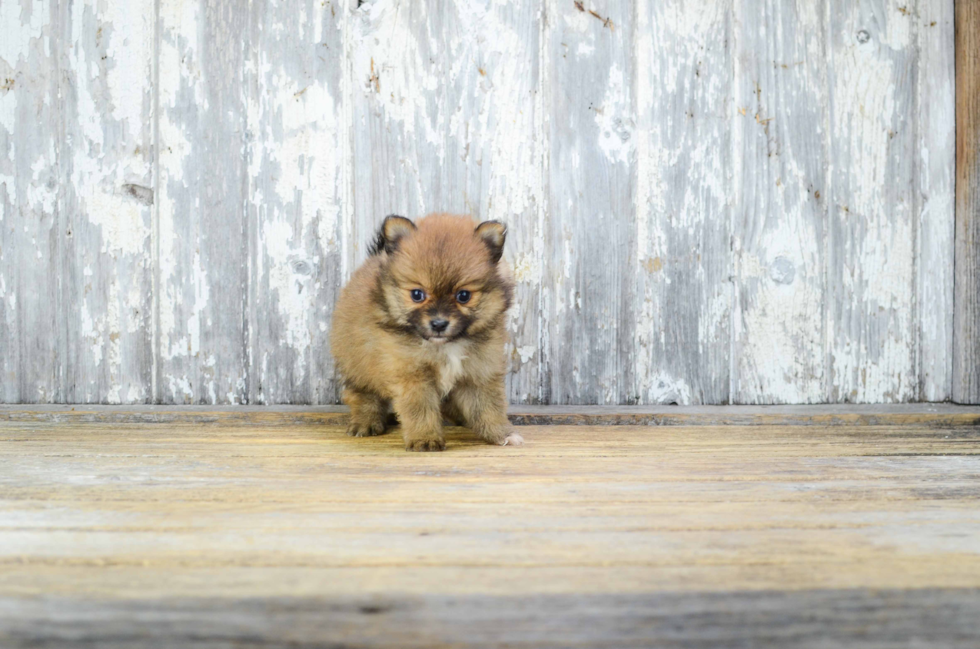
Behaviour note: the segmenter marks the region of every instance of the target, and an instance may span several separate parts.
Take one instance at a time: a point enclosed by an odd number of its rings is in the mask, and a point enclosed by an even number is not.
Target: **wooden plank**
[[[805,649],[839,645],[860,649],[907,646],[909,638],[928,637],[931,644],[952,649],[972,649],[980,640],[973,622],[980,613],[980,597],[975,590],[909,590],[827,589],[815,591],[791,591],[622,595],[536,595],[528,597],[436,596],[406,598],[395,595],[234,600],[190,598],[169,602],[96,600],[83,602],[60,597],[37,600],[0,600],[0,609],[9,611],[4,639],[11,649],[75,644],[105,647],[218,646],[282,647],[285,641],[299,646],[314,639],[323,646],[392,647],[606,647],[612,649],[670,646],[680,649],[714,646],[743,646],[764,649],[784,648],[790,634],[793,646]]]
[[[725,0],[700,3],[649,1],[638,4],[636,32],[637,194],[636,266],[627,271],[636,275],[633,313],[638,320],[635,329],[635,393],[641,403],[725,403],[730,400],[732,291],[731,278],[731,106],[727,99],[732,94],[731,57],[732,2]]]
[[[916,9],[904,0],[876,0],[858,3],[842,0],[831,0],[828,11],[832,19],[830,90],[833,103],[833,126],[828,135],[832,168],[828,188],[813,187],[829,205],[828,259],[828,308],[829,400],[837,402],[902,402],[917,397],[919,384],[916,359],[915,260],[917,228],[915,167],[916,151],[914,108]]]
[[[892,404],[886,406],[858,405],[784,406],[530,406],[513,406],[508,413],[513,424],[530,426],[567,425],[717,426],[721,425],[754,426],[914,426],[938,428],[980,425],[980,408],[945,404]],[[295,425],[326,426],[346,425],[348,409],[342,406],[296,407],[292,406],[179,406],[140,406],[126,407],[29,405],[25,406],[0,406],[0,422],[67,424],[161,424],[265,427]]]
[[[329,352],[330,313],[342,282],[342,223],[347,216],[346,159],[348,128],[343,91],[345,9],[341,3],[300,0],[285,2],[257,0],[250,5],[246,76],[248,121],[247,141],[248,173],[249,292],[248,297],[249,337],[248,402],[253,403],[335,403],[339,397]]]
[[[608,0],[575,2],[547,1],[548,28],[543,46],[548,65],[546,95],[551,117],[549,121],[548,202],[550,211],[543,327],[548,328],[545,397],[546,403],[613,404],[638,402],[634,369],[634,299],[638,270],[634,172],[636,115],[632,84],[634,74],[633,3]]]
[[[234,0],[159,0],[158,117],[158,196],[154,241],[158,262],[155,296],[157,308],[155,401],[165,403],[245,403],[248,397],[247,352],[248,333],[246,305],[248,274],[248,235],[245,214],[247,175],[245,160],[246,105],[243,79],[245,64],[243,39],[248,23],[247,7]]]
[[[980,154],[980,29],[980,3],[976,0],[957,0],[955,10],[956,122],[956,218],[955,253],[955,313],[953,361],[953,400],[962,403],[980,403]]]
[[[357,3],[352,25],[355,215],[345,236],[357,244],[350,247],[348,261],[351,269],[365,258],[365,249],[385,215],[395,213],[413,218],[435,211],[448,211],[501,221],[509,225],[506,259],[515,266],[517,285],[514,307],[508,325],[511,334],[509,392],[514,402],[539,402],[542,398],[539,375],[541,335],[539,295],[549,281],[544,270],[541,135],[543,119],[538,87],[540,8],[536,1],[511,5],[490,2],[434,1],[405,3]]]
[[[925,401],[944,401],[950,399],[952,392],[953,355],[954,267],[950,262],[950,251],[954,249],[955,211],[955,125],[954,0],[923,0],[917,3],[917,24],[918,57],[915,90],[916,111],[917,189],[917,286],[918,372],[919,388],[916,398]]]
[[[827,22],[824,2],[765,0],[736,0],[734,154],[736,191],[733,239],[736,283],[733,334],[733,403],[822,403],[828,400],[825,372],[826,360],[824,320],[826,268],[824,247],[827,220],[828,144],[831,109],[827,86]]]
[[[62,231],[65,258],[61,279],[67,294],[58,316],[66,320],[68,352],[65,401],[72,403],[152,403],[153,334],[153,261],[151,234],[153,207],[154,98],[152,84],[154,76],[155,9],[153,0],[136,0],[124,3],[64,3],[65,75],[61,96],[65,107],[63,152],[60,163],[63,175],[66,226]]]
[[[61,3],[42,0],[21,3],[5,0],[0,6],[0,342],[0,400],[7,402],[57,402],[66,400],[67,320],[63,315],[66,284],[58,280],[62,276],[67,222],[60,165],[64,142],[57,126],[65,119],[59,93],[61,88],[60,63],[67,42],[62,33],[64,14]]]
[[[740,643],[746,646],[827,646],[828,638],[843,646],[894,647],[927,632],[933,643],[964,648],[977,644],[976,614],[980,612],[980,554],[972,541],[980,532],[975,474],[980,468],[980,440],[974,427],[944,429],[882,426],[620,427],[526,428],[524,448],[484,446],[460,428],[450,428],[445,454],[405,454],[397,435],[352,440],[341,427],[299,423],[263,427],[5,422],[0,425],[0,645],[16,647],[69,641],[101,646],[338,644],[362,646],[654,646],[667,640],[679,647]]]

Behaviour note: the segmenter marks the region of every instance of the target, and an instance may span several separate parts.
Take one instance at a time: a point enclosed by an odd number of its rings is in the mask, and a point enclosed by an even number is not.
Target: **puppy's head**
[[[478,224],[469,218],[435,213],[422,219],[416,224],[403,217],[393,215],[385,218],[371,253],[385,256],[376,295],[392,325],[432,343],[441,343],[484,334],[498,326],[511,301],[512,286],[499,267],[506,235],[506,226],[493,220]]]

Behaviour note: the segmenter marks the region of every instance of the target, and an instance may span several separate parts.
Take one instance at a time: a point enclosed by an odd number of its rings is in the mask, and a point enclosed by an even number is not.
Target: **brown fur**
[[[506,229],[496,221],[479,224],[466,217],[435,213],[420,220],[416,225],[404,217],[387,217],[368,260],[356,271],[341,295],[334,313],[331,340],[333,354],[345,385],[343,400],[352,409],[348,435],[367,436],[383,434],[391,407],[400,421],[407,451],[435,451],[444,449],[443,418],[469,426],[487,443],[519,445],[522,441],[507,421],[504,385],[505,314],[511,303],[513,284],[505,264],[500,260]],[[412,290],[423,290],[423,302],[413,301]],[[459,301],[461,289],[471,292],[468,302]],[[441,334],[432,327],[444,320],[446,328]]]

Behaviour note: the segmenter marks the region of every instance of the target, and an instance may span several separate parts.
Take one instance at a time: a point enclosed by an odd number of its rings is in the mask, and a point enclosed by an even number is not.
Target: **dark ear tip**
[[[417,230],[417,227],[413,221],[403,216],[392,214],[386,216],[382,224],[381,229],[385,236],[391,238],[398,238],[406,234],[411,231]]]
[[[414,222],[406,217],[400,215],[394,214],[390,214],[385,217],[382,226],[384,229],[388,224],[396,221],[400,223],[409,226],[416,230],[416,226]]]
[[[478,231],[485,227],[489,227],[498,226],[504,232],[506,232],[507,228],[506,224],[501,221],[497,220],[487,220],[482,222],[477,226],[476,230]]]
[[[417,226],[409,218],[395,214],[389,214],[385,218],[379,230],[376,241],[372,249],[376,252],[386,251],[390,254],[396,250],[401,239],[412,231],[417,230]]]
[[[475,232],[483,238],[488,238],[499,239],[501,244],[506,237],[507,233],[507,227],[505,223],[495,220],[489,220],[481,223],[476,227]]]
[[[499,221],[493,220],[489,220],[479,224],[474,232],[484,241],[490,251],[492,261],[495,263],[501,258],[504,244],[506,238],[507,228],[505,224]]]

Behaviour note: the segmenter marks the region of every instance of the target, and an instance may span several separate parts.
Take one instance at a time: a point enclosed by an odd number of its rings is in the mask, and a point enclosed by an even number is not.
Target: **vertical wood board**
[[[824,308],[827,293],[825,252],[827,223],[830,111],[828,102],[826,4],[820,1],[737,0],[735,41],[734,180],[735,209],[733,238],[736,295],[733,323],[733,400],[737,403],[820,403],[827,400]]]
[[[66,297],[63,318],[69,334],[65,401],[83,403],[148,403],[153,401],[153,259],[152,250],[154,119],[153,91],[155,40],[154,0],[134,0],[123,3],[63,3],[65,21],[60,33],[65,47],[62,99],[65,131],[61,167],[65,217],[63,266],[60,277]]]
[[[548,176],[549,234],[546,299],[544,327],[548,328],[546,394],[548,403],[637,403],[635,390],[633,293],[636,285],[635,128],[633,33],[633,8],[630,2],[614,0],[587,3],[548,1],[548,30],[545,44],[549,81],[546,91],[550,108]]]
[[[651,0],[637,4],[636,45],[636,119],[637,219],[635,264],[630,271],[637,277],[633,298],[636,323],[634,336],[635,394],[641,403],[727,403],[730,398],[731,314],[732,305],[731,260],[732,161],[731,142],[732,98],[732,2],[727,0],[698,3]]]
[[[833,20],[830,42],[830,101],[832,120],[829,144],[832,168],[828,185],[821,193],[821,200],[829,201],[827,322],[829,363],[828,380],[829,399],[834,402],[907,402],[917,396],[919,384],[916,365],[916,248],[917,230],[915,167],[916,136],[915,101],[917,8],[905,0],[875,0],[857,3],[846,0],[830,0],[828,23]]]
[[[959,403],[980,403],[980,0],[957,0],[955,18],[956,114],[956,177],[955,302],[953,364],[953,400]]]
[[[64,144],[61,127],[66,118],[60,97],[64,15],[60,3],[52,0],[1,0],[0,5],[0,234],[0,382],[0,397],[6,402],[40,403],[66,400],[67,338],[65,327],[65,303],[64,250],[68,245],[61,166]]]
[[[248,327],[248,402],[253,403],[333,403],[338,397],[328,346],[331,311],[341,283],[342,259],[341,225],[345,216],[346,180],[343,139],[348,135],[343,91],[345,7],[342,2],[253,0],[250,4],[249,25],[246,47],[247,128],[246,133],[248,163],[247,228],[249,238]]]
[[[954,265],[950,263],[950,251],[954,249],[955,211],[955,110],[954,0],[919,1],[917,20],[918,64],[915,92],[917,128],[915,147],[917,183],[917,296],[918,370],[919,387],[917,399],[924,401],[945,401],[952,395],[953,355]]]
[[[158,194],[155,243],[157,258],[157,338],[156,401],[163,403],[245,403],[248,395],[247,348],[248,233],[245,215],[247,179],[245,134],[246,124],[244,39],[248,13],[236,0],[159,0],[158,159]]]

